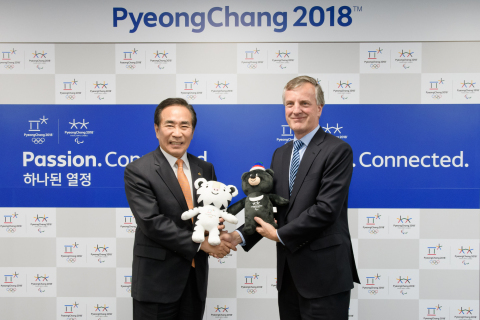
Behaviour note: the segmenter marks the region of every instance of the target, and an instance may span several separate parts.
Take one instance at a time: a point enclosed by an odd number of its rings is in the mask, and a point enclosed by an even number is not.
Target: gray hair
[[[285,92],[288,90],[292,90],[301,86],[306,83],[308,83],[312,84],[315,88],[315,93],[316,101],[317,105],[321,105],[321,106],[325,105],[324,93],[321,87],[314,78],[307,76],[299,76],[289,81],[285,86],[283,90],[282,98],[283,100],[283,104],[285,104]]]

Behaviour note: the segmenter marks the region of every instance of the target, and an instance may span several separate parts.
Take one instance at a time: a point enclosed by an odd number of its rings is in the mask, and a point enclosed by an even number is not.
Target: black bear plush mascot
[[[243,209],[245,209],[245,223],[243,231],[244,234],[249,235],[254,233],[258,224],[255,222],[254,217],[259,217],[276,228],[278,227],[274,219],[274,212],[277,212],[273,205],[280,206],[288,205],[288,200],[274,194],[269,194],[273,187],[273,178],[274,172],[270,169],[266,170],[261,162],[257,162],[249,171],[242,174],[242,190],[247,196],[231,206],[227,209],[227,212],[235,215]]]

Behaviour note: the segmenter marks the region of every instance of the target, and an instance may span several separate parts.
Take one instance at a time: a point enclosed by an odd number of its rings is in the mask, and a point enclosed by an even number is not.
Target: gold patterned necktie
[[[183,193],[189,209],[193,209],[193,202],[192,198],[191,191],[188,180],[183,170],[183,163],[184,163],[182,159],[177,159],[176,163],[178,167],[177,174],[177,178]]]
[[[183,193],[189,209],[193,209],[193,202],[190,188],[188,180],[183,170],[183,165],[184,161],[181,159],[177,159],[176,163],[178,168],[177,171],[177,178]],[[195,267],[195,262],[193,258],[192,261],[192,267]],[[192,224],[193,222],[193,217],[192,219]]]

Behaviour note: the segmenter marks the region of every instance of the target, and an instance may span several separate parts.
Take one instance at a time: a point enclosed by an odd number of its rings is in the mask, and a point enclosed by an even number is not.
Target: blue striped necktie
[[[296,140],[294,143],[294,150],[290,168],[290,179],[289,186],[290,196],[292,191],[296,176],[300,163],[300,156],[299,151],[304,145],[304,143],[300,140]]]

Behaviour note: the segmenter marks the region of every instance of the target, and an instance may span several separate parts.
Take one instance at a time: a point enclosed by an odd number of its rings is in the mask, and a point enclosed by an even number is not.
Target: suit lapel
[[[160,147],[155,150],[154,154],[155,160],[155,165],[157,166],[156,171],[163,180],[180,205],[183,210],[186,211],[188,210],[188,206],[184,197],[183,192],[180,186],[173,170],[165,157],[161,151]]]
[[[285,150],[285,152],[282,158],[281,173],[284,175],[280,175],[281,181],[280,179],[279,183],[281,187],[280,191],[280,195],[287,199],[289,199],[290,195],[289,190],[289,181],[290,163],[291,155],[293,148],[293,142],[289,142]]]
[[[193,184],[192,186],[193,190],[194,200],[193,198],[194,207],[198,207],[197,196],[197,191],[194,185],[195,181],[200,178],[204,178],[203,173],[203,169],[198,165],[197,161],[198,159],[193,156],[189,154],[187,154],[190,166],[191,178]]]
[[[303,182],[313,163],[315,159],[318,155],[321,149],[321,144],[324,140],[325,136],[325,132],[324,132],[321,127],[319,129],[310,142],[303,156],[296,176],[291,195],[289,201],[289,206],[285,216],[287,216],[291,209],[298,193],[302,186]]]

